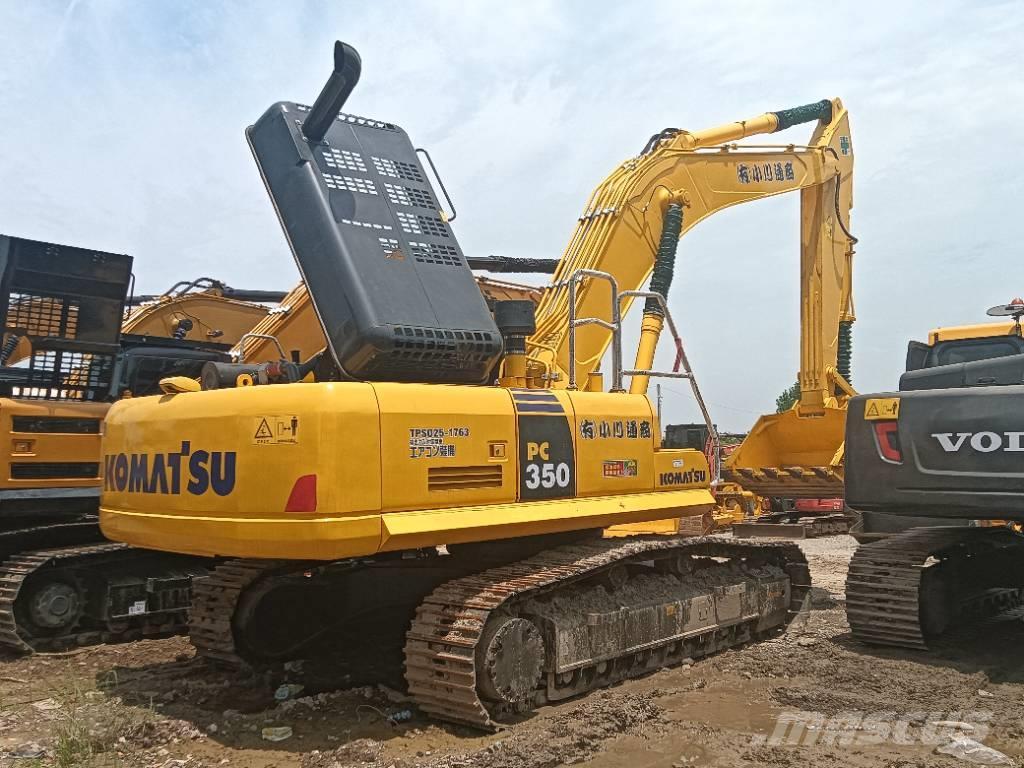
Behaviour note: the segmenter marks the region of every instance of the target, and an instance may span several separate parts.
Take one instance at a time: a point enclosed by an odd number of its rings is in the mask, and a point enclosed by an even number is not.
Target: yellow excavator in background
[[[105,424],[101,524],[107,537],[150,549],[232,559],[194,583],[189,634],[200,655],[217,664],[263,667],[302,657],[310,670],[325,656],[359,670],[367,663],[400,671],[418,708],[437,717],[481,728],[617,681],[780,632],[802,606],[810,586],[806,560],[796,545],[663,536],[600,537],[608,526],[700,514],[713,508],[713,472],[702,451],[664,448],[646,385],[651,376],[686,378],[703,403],[665,302],[680,234],[708,214],[736,204],[802,188],[805,265],[818,270],[848,244],[835,218],[848,204],[852,152],[847,114],[838,100],[827,100],[700,132],[669,130],[650,138],[641,155],[624,162],[593,194],[540,302],[499,300],[489,312],[423,166],[406,133],[393,123],[340,112],[362,68],[355,49],[338,42],[334,71],[313,107],[279,101],[246,131],[247,138],[329,345],[311,360],[205,365],[200,392],[192,382],[164,381],[169,396],[136,398],[115,403]],[[641,339],[632,369],[622,365],[622,317],[635,298],[645,300]],[[732,142],[804,123],[817,124],[808,145],[745,146]],[[666,324],[674,336],[679,366],[665,374],[652,369],[657,338]],[[597,368],[610,350],[607,382]]]
[[[197,337],[204,340],[233,346],[285,298],[286,293],[282,291],[235,289],[216,279],[204,277],[189,281],[181,281],[160,295],[129,296],[130,311],[122,327],[122,333],[171,338]]]
[[[230,347],[238,343],[242,336],[267,315],[272,306],[282,301],[286,293],[278,291],[250,290],[232,288],[217,280],[205,277],[194,280],[178,282],[163,294],[147,295],[129,294],[125,318],[121,327],[121,335],[139,338],[196,339]],[[25,317],[39,318],[49,315],[52,299],[26,296],[14,299],[11,311]],[[11,335],[6,341],[8,346],[2,356],[4,365],[13,366],[31,356],[32,348],[28,337]],[[51,329],[56,332],[58,323]]]
[[[158,381],[168,375],[198,375],[205,361],[230,361],[229,350],[284,294],[280,292],[235,290],[208,278],[180,283],[159,296],[126,296],[134,281],[128,256],[1,236],[3,347],[0,353],[0,426],[6,448],[0,452],[0,646],[19,651],[46,650],[183,630],[191,575],[205,572],[206,562],[137,552],[102,540],[98,524],[101,423],[114,398],[159,392]]]
[[[738,449],[729,456],[723,470],[723,477],[760,496],[799,499],[841,497],[843,492],[843,445],[847,400],[856,394],[851,385],[852,325],[855,319],[852,296],[852,263],[856,239],[849,231],[849,212],[852,205],[852,150],[848,140],[837,148],[844,169],[831,183],[832,198],[808,189],[801,191],[800,345],[799,400],[789,411],[760,417]]]

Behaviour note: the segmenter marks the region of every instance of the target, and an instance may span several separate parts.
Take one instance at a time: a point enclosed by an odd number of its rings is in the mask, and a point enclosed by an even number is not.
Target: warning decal
[[[299,420],[296,415],[269,415],[253,418],[252,444],[261,445],[292,444],[298,444]]]
[[[864,416],[865,420],[898,420],[900,397],[894,397],[892,398],[870,398],[865,401],[865,407]]]

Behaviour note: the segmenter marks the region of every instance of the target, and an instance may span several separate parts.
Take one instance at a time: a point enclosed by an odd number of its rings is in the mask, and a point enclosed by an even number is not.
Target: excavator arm
[[[612,339],[611,329],[596,325],[579,326],[575,334],[575,361],[569,356],[569,276],[581,269],[611,273],[620,291],[639,289],[653,273],[666,223],[678,227],[678,239],[700,221],[725,208],[797,190],[801,196],[801,407],[806,414],[821,412],[829,400],[849,388],[838,372],[840,324],[854,321],[850,284],[853,238],[848,234],[852,192],[853,155],[848,115],[838,98],[696,132],[670,130],[653,137],[641,155],[622,164],[593,192],[537,312],[537,331],[528,341],[528,379],[534,386],[567,387],[572,377],[586,390],[602,386],[598,369]],[[600,317],[611,323],[609,283],[593,280],[577,286],[574,317]],[[807,145],[736,145],[736,140],[813,121],[818,123]],[[635,370],[649,370],[660,327],[660,319],[648,302]],[[646,392],[646,377],[636,376],[630,391]],[[664,274],[651,288],[667,290]]]

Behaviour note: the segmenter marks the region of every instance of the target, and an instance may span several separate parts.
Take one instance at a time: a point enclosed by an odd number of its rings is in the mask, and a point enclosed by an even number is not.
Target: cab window
[[[935,348],[931,363],[932,366],[947,365],[995,358],[1017,354],[1024,352],[1024,345],[1014,339],[975,340],[953,341],[942,343]]]

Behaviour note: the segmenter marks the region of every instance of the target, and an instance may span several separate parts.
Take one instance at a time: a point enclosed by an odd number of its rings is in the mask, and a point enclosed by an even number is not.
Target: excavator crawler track
[[[927,601],[925,571],[934,561],[947,560],[959,565],[1011,547],[1024,553],[1024,539],[1007,530],[971,528],[935,527],[912,529],[879,541],[860,545],[851,559],[846,584],[846,611],[852,634],[856,639],[869,644],[928,650],[930,634],[921,610]],[[1018,586],[1000,588],[967,589],[955,606],[945,606],[960,618],[988,616],[1020,605],[1024,592]],[[969,574],[961,573],[960,583],[969,587]]]
[[[448,582],[432,592],[421,604],[405,639],[406,678],[410,695],[421,709],[438,718],[483,729],[495,729],[499,721],[548,701],[574,696],[621,680],[749,641],[785,627],[802,607],[811,584],[803,553],[793,543],[655,537],[628,540],[616,539],[559,547],[516,562]],[[583,582],[593,584],[596,579],[623,580],[621,567],[645,562],[668,563],[690,555],[771,564],[789,580],[789,604],[781,607],[782,619],[770,627],[757,626],[757,622],[709,623],[695,632],[667,634],[618,656],[586,659],[571,670],[551,671],[538,648],[544,642],[517,617],[531,599],[557,596]],[[516,672],[508,674],[510,690],[518,687],[521,701],[494,703],[494,685],[489,696],[482,694],[481,663],[489,670],[501,665],[491,650],[509,640],[521,643],[513,655]],[[656,624],[677,609],[671,608],[659,615],[651,613],[635,617],[640,625]],[[540,687],[525,689],[516,675],[532,680],[543,668],[546,678]],[[587,623],[601,623],[606,617],[592,613]]]
[[[86,587],[72,575],[82,569],[101,568],[106,565],[124,566],[137,551],[124,544],[106,542],[102,543],[23,552],[10,557],[0,565],[0,646],[20,653],[61,651],[70,647],[90,645],[102,642],[120,642],[136,639],[145,635],[164,635],[178,633],[185,629],[185,609],[129,617],[117,616],[99,620],[89,617],[82,609],[70,624],[52,633],[33,633],[24,620],[25,610],[19,602],[25,595],[26,586],[34,578],[45,577],[50,572],[65,574],[69,589],[77,589],[77,598],[83,605],[87,597]],[[149,553],[140,553],[141,558]]]
[[[240,654],[235,642],[232,619],[241,594],[248,587],[274,569],[276,561],[235,559],[228,561],[216,567],[208,576],[192,580],[192,597],[188,627],[190,640],[199,657],[220,668],[241,672],[248,672],[252,667]]]

